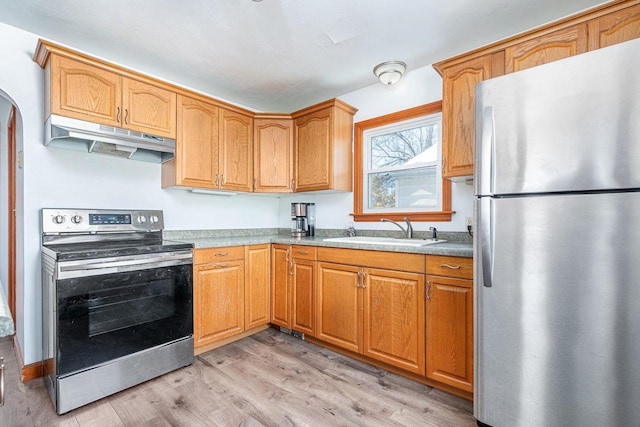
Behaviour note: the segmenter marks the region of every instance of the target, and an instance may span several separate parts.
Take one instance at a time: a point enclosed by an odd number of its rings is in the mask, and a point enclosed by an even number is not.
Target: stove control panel
[[[163,219],[163,212],[159,210],[102,210],[80,209],[41,209],[42,233],[83,233],[116,232],[136,231],[143,232],[160,231],[164,228]]]

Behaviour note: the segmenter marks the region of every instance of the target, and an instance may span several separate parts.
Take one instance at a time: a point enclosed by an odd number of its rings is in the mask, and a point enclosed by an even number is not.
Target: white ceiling
[[[155,76],[259,111],[288,112],[374,84],[373,66],[381,62],[398,59],[406,62],[410,71],[602,3],[602,0],[266,0],[260,2],[243,0],[0,0],[0,21],[37,34],[42,37]]]

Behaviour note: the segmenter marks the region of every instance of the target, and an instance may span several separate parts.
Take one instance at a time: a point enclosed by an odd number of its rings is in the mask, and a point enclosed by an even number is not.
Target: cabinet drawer
[[[404,271],[420,273],[424,273],[425,269],[425,255],[419,254],[366,250],[352,249],[341,249],[326,247],[318,247],[318,260],[340,264],[355,265],[365,267],[378,268],[399,271]]]
[[[317,248],[310,246],[292,245],[292,258],[299,259],[313,260],[314,261],[316,260]]]
[[[462,278],[473,279],[473,258],[432,255],[427,255],[426,260],[426,274]]]
[[[222,247],[202,249],[196,249],[194,252],[194,265],[213,262],[219,262],[244,259],[244,246],[235,246],[233,247]]]

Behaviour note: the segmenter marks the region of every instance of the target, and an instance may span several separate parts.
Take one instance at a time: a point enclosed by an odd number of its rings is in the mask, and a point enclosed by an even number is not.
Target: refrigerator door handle
[[[476,162],[476,166],[479,170],[479,180],[477,194],[482,195],[494,194],[495,170],[494,172],[495,158],[495,127],[494,108],[491,106],[486,106],[483,111],[482,122],[480,146],[480,151],[477,155],[479,161]]]
[[[478,212],[480,249],[479,251],[481,274],[484,287],[492,287],[494,263],[494,224],[493,199],[485,197],[478,200],[479,206]]]

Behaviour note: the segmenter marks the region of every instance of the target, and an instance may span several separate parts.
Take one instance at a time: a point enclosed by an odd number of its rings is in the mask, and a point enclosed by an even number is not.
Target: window
[[[355,170],[354,217],[355,221],[378,221],[382,217],[398,220],[406,216],[413,221],[451,221],[451,183],[441,177],[441,102],[437,102],[361,122],[355,124]]]

